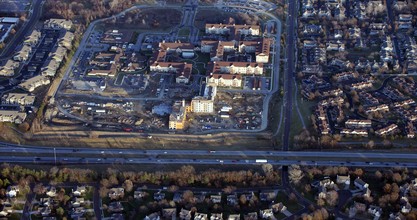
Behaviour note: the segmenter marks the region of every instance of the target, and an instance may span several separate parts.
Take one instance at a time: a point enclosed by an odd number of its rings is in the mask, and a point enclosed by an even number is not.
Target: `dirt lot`
[[[247,24],[254,24],[258,23],[259,17],[251,15],[240,13],[224,12],[226,11],[211,9],[206,9],[202,10],[198,10],[198,12],[195,19],[195,26],[201,29],[204,29],[206,23],[221,23],[226,24],[231,23],[242,24],[246,23]]]
[[[116,132],[102,132],[80,131],[43,131],[35,134],[30,139],[22,140],[21,143],[34,145],[62,147],[89,147],[112,148],[125,148],[148,149],[188,149],[239,150],[244,150],[255,149],[259,150],[264,149],[266,150],[271,148],[271,143],[269,139],[269,133],[251,134],[223,133],[210,136],[184,135],[177,134],[173,135],[164,134],[158,135],[156,133],[152,139],[144,138],[143,134]],[[45,130],[49,129],[44,127]]]
[[[227,129],[250,130],[260,129],[261,123],[261,115],[264,96],[255,94],[245,95],[246,94],[223,92],[219,92],[215,100],[215,109],[214,114],[206,115],[194,114],[190,114],[190,118],[194,119],[190,123],[190,131],[195,132],[200,132],[206,130]],[[225,112],[225,107],[231,109]],[[221,114],[229,116],[221,117]]]

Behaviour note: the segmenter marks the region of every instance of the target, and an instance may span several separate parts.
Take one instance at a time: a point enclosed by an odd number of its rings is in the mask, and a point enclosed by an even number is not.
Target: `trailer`
[[[267,163],[267,160],[265,159],[256,159],[255,162],[258,163]]]

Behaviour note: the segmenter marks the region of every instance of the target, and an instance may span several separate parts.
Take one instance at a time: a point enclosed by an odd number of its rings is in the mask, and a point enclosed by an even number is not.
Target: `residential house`
[[[229,215],[229,216],[227,220],[240,220],[240,214],[233,214]]]
[[[165,197],[165,193],[157,192],[156,194],[155,192],[153,196],[154,200],[159,201],[163,200]]]
[[[221,213],[211,213],[211,215],[210,220],[223,220],[223,214]]]
[[[145,197],[146,196],[146,192],[142,191],[138,189],[135,191],[134,192],[134,198],[137,199],[141,199]]]
[[[174,219],[176,216],[176,208],[164,208],[166,209],[162,209],[162,216],[160,216],[164,219]]]
[[[260,212],[260,217],[263,219],[269,219],[274,216],[272,209],[266,209],[258,211]]]
[[[273,204],[271,207],[271,208],[274,213],[278,213],[281,212],[281,213],[287,210],[287,207],[282,204],[284,203],[278,202],[280,203]]]
[[[350,175],[345,176],[339,175],[337,175],[337,179],[336,182],[337,184],[341,184],[350,185]]]
[[[120,187],[118,188],[111,188],[109,191],[108,195],[110,199],[119,199],[124,197],[124,188],[120,188]]]
[[[50,186],[47,192],[46,193],[47,196],[51,197],[55,197],[57,192],[55,187],[54,186]]]
[[[244,215],[244,220],[257,220],[258,218],[258,214],[255,212],[250,212],[252,213],[248,213]]]
[[[120,201],[115,201],[110,203],[109,203],[108,207],[108,211],[111,212],[120,212],[124,210],[123,206]]]
[[[37,211],[40,215],[41,213],[41,216],[46,217],[44,216],[48,216],[50,215],[52,211],[50,207],[48,206],[44,207],[39,207]]]
[[[146,216],[144,219],[145,220],[159,220],[161,219],[159,213],[157,212],[153,212],[155,213],[151,213],[151,214]]]
[[[9,186],[6,193],[7,197],[12,198],[16,197],[19,192],[19,187],[14,185],[13,186]]]
[[[74,219],[79,219],[84,215],[86,211],[84,207],[75,207],[77,208],[72,208],[72,209],[69,213],[71,218]]]
[[[173,201],[177,203],[182,201],[182,194],[178,192],[177,192],[174,194]]]
[[[73,197],[72,201],[71,202],[72,207],[79,207],[83,205],[85,201],[84,198],[80,197]]]
[[[182,220],[191,220],[191,211],[187,210],[183,208],[182,208],[179,214],[179,219]]]
[[[208,215],[203,213],[199,213],[197,211],[194,215],[194,220],[208,220]]]
[[[236,205],[237,203],[237,195],[235,194],[231,194],[233,195],[228,195],[227,198],[227,204],[230,206]]]
[[[23,93],[8,93],[2,96],[2,104],[11,105],[32,106],[33,105],[36,97],[33,95],[31,95]]]
[[[221,195],[211,195],[210,198],[210,200],[214,203],[221,203]]]
[[[369,184],[365,182],[361,179],[358,177],[359,178],[355,179],[354,184],[358,189],[364,190],[368,188],[369,186]]]
[[[368,209],[368,213],[372,215],[374,218],[372,219],[377,220],[381,217],[382,213],[382,208],[378,207],[379,206],[370,205]]]
[[[275,200],[277,196],[277,192],[275,191],[261,191],[259,195],[261,201],[270,201]]]
[[[50,80],[46,77],[41,75],[30,78],[19,84],[19,87],[26,90],[30,92],[32,92],[37,88],[44,85],[48,85],[50,82]]]
[[[75,190],[73,188],[72,191],[73,195],[77,197],[79,197],[86,193],[86,186],[77,186]]]

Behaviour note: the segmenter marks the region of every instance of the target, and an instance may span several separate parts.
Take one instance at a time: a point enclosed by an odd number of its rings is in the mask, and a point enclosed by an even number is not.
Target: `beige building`
[[[35,46],[39,41],[41,36],[41,32],[37,30],[33,30],[31,34],[25,38],[24,43],[25,44],[31,46]]]
[[[176,83],[188,83],[192,73],[192,64],[185,63],[167,62],[155,62],[150,65],[150,71],[153,72],[161,72],[176,73]]]
[[[51,59],[47,60],[41,70],[42,72],[40,73],[44,76],[55,76],[55,75],[60,64],[59,62],[58,62],[54,59]]]
[[[23,45],[23,46],[16,54],[13,58],[15,61],[25,61],[29,58],[30,52],[31,54],[32,49],[31,47],[27,45]]]
[[[5,64],[4,66],[0,67],[0,76],[13,76],[15,73],[15,68],[16,70],[19,66],[19,62],[14,61],[12,60],[8,60]]]
[[[207,76],[207,80],[206,80],[209,86],[210,85],[224,87],[231,87],[238,88],[242,87],[242,77],[241,75],[225,74],[209,74],[211,75]]]
[[[204,53],[210,53],[210,57],[211,61],[218,61],[225,60],[223,56],[225,52],[231,52],[236,51],[235,45],[235,41],[210,41],[205,40],[201,41],[201,52]]]
[[[263,73],[263,63],[247,62],[233,62],[221,61],[217,61],[210,64],[209,69],[211,69],[211,73],[215,74],[224,73],[230,74],[257,75],[262,75]]]
[[[31,106],[32,106],[35,100],[35,97],[36,96],[23,93],[7,93],[9,94],[5,94],[2,98],[2,104],[12,105]]]
[[[271,47],[272,39],[268,38],[264,38],[260,41],[240,41],[238,47],[238,51],[241,53],[255,53],[256,61],[258,63],[268,63],[269,61],[270,47]]]
[[[9,122],[19,124],[23,123],[26,117],[26,113],[22,112],[6,110],[0,110],[0,122]]]
[[[41,76],[36,76],[29,79],[19,84],[20,87],[30,92],[32,92],[37,88],[44,85],[48,85],[50,82],[49,78],[48,78],[44,76],[40,75]]]
[[[68,31],[66,31],[63,37],[60,38],[58,43],[59,45],[68,49],[71,49],[72,47],[72,42],[74,38],[74,34],[72,32]]]
[[[243,24],[245,25],[227,24],[206,24],[205,26],[205,30],[206,34],[214,34],[229,35],[231,39],[235,39],[240,37],[242,35],[256,35],[256,36],[260,35],[261,31],[259,26],[257,25],[249,25]]]
[[[191,112],[198,113],[213,113],[214,111],[214,101],[205,97],[197,96],[198,97],[194,97],[191,101]]]

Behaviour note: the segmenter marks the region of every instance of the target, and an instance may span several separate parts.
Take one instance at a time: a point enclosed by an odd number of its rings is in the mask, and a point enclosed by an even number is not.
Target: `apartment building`
[[[2,96],[2,104],[11,105],[31,106],[32,106],[35,100],[35,96],[24,93],[9,93]]]
[[[72,21],[64,19],[49,19],[44,22],[44,28],[47,29],[64,29],[69,30],[71,29],[73,24]]]

